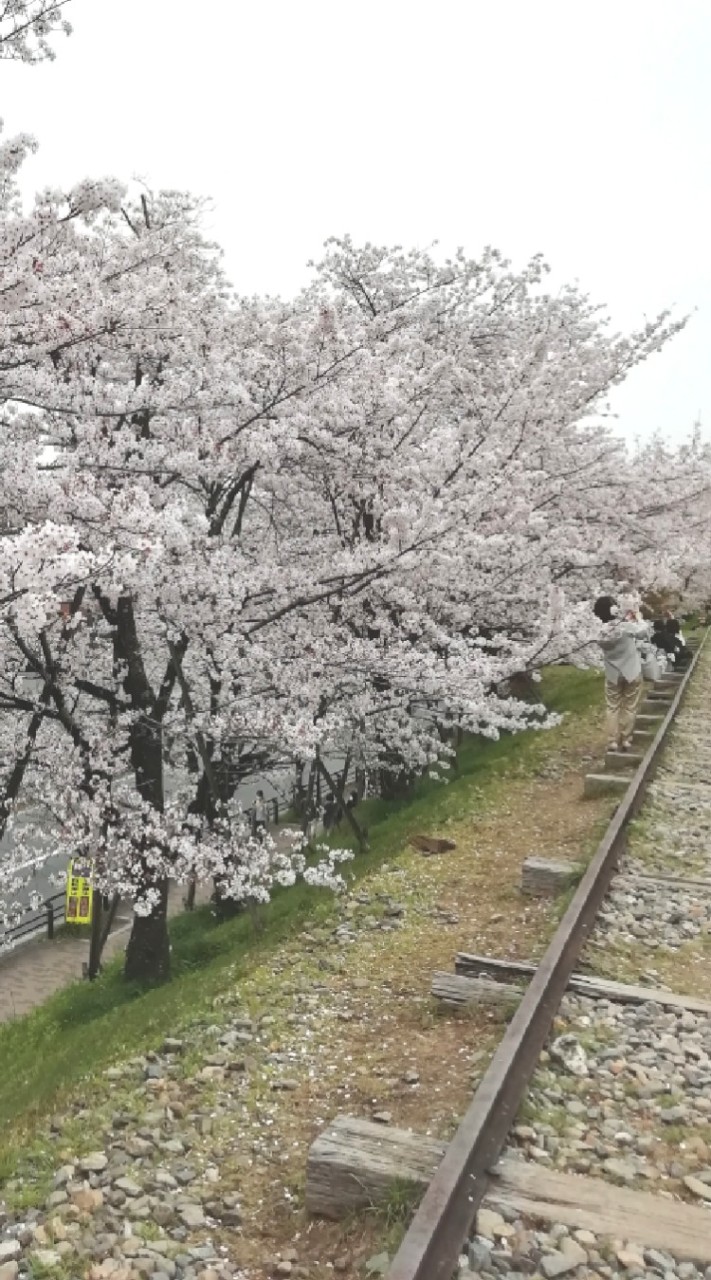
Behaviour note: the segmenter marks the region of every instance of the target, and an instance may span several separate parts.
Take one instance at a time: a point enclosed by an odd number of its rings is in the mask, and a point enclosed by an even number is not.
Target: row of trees
[[[511,676],[561,658],[589,661],[594,630],[589,597],[610,582],[687,587],[707,559],[709,451],[698,436],[675,452],[656,442],[631,457],[604,423],[605,395],[676,333],[682,324],[665,314],[627,337],[612,333],[601,311],[576,288],[548,291],[541,258],[517,271],[495,251],[440,261],[428,253],[332,240],[306,289],[293,300],[241,297],[227,285],[216,249],[202,237],[199,204],[185,193],[133,191],[112,180],[41,193],[25,211],[16,181],[32,140],[17,137],[0,150],[0,367],[4,535],[0,541],[0,832],[11,825],[19,804],[43,806],[58,825],[58,842],[40,853],[32,831],[15,832],[14,867],[65,849],[93,856],[102,889],[132,899],[137,913],[127,953],[128,976],[163,978],[169,969],[166,905],[168,879],[216,878],[230,899],[260,900],[301,873],[324,885],[338,883],[338,852],[307,863],[303,845],[255,839],[235,797],[240,784],[284,767],[328,771],[324,761],[345,758],[371,779],[407,775],[448,762],[452,729],[491,735],[544,721],[544,711],[504,693]],[[0,10],[5,52],[36,60],[65,6],[16,0]]]

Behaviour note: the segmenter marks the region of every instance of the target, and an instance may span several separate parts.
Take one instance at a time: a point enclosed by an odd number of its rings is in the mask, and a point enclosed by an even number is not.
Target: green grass
[[[391,1183],[382,1201],[370,1207],[369,1212],[376,1220],[381,1236],[380,1243],[383,1251],[391,1257],[396,1253],[419,1201],[422,1196],[422,1187],[398,1179]]]
[[[239,989],[240,977],[265,960],[284,939],[305,929],[327,924],[336,911],[332,894],[302,884],[276,893],[271,903],[260,911],[259,933],[247,914],[217,925],[206,907],[171,922],[173,979],[167,986],[146,990],[123,982],[119,960],[109,965],[97,983],[77,983],[59,992],[33,1013],[0,1027],[0,1182],[17,1167],[17,1150],[37,1119],[78,1094],[78,1083],[118,1061],[159,1046],[162,1037],[206,1018],[215,1001]],[[495,804],[506,784],[506,775],[532,773],[559,741],[559,734],[533,731],[505,736],[496,742],[473,738],[462,743],[457,774],[448,785],[420,779],[409,799],[387,804],[375,799],[362,806],[371,846],[345,869],[352,882],[401,853],[410,834],[435,831],[443,825]],[[582,715],[600,701],[600,678],[596,674],[558,666],[545,672],[538,694],[551,710]],[[335,837],[339,844],[349,843],[343,829]]]

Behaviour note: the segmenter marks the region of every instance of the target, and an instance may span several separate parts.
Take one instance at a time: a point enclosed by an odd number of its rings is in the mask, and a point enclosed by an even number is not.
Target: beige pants
[[[605,688],[607,731],[609,743],[621,744],[631,737],[643,688],[643,682],[641,678],[634,681],[614,684],[606,681]]]

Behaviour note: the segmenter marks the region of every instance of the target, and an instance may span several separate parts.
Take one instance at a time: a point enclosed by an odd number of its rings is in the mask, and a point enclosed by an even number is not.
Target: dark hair
[[[614,598],[610,596],[601,596],[595,602],[593,609],[596,616],[601,622],[607,623],[613,620],[613,611],[616,607],[616,602]]]
[[[653,632],[662,632],[667,630],[668,628],[666,620],[662,618],[655,618],[653,624]]]
[[[671,617],[666,620],[666,630],[672,634],[678,634],[680,630],[680,622],[675,618]]]

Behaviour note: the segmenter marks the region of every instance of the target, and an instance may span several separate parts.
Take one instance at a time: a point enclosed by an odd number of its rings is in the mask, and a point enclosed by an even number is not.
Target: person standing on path
[[[605,693],[609,750],[628,751],[632,743],[632,735],[643,687],[641,657],[637,642],[649,638],[649,627],[629,612],[622,621],[618,617],[618,605],[612,596],[602,596],[594,603],[594,614],[606,627],[599,641],[603,653],[605,674]]]
[[[257,791],[253,812],[253,833],[259,840],[263,840],[267,830],[267,808],[263,792],[261,789]]]

